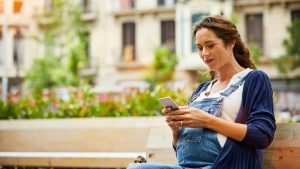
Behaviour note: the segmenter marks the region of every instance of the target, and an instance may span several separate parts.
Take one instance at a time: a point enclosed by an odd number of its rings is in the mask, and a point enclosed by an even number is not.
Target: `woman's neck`
[[[220,82],[229,82],[232,77],[233,76],[237,73],[240,72],[245,69],[246,68],[244,68],[237,64],[231,64],[227,65],[223,67],[219,70],[216,71],[216,75],[217,75],[219,83]]]

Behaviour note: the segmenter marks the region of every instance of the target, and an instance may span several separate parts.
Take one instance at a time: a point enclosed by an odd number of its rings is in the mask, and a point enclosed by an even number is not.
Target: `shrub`
[[[122,93],[114,94],[107,94],[106,99],[101,99],[98,94],[93,93],[88,89],[82,89],[78,90],[73,88],[68,89],[68,99],[61,98],[53,95],[54,91],[53,90],[51,95],[45,95],[38,99],[30,98],[22,98],[16,101],[11,100],[6,104],[0,101],[0,119],[24,119],[47,118],[65,118],[88,117],[109,117],[132,116],[160,116],[162,108],[157,100],[159,98],[169,96],[173,98],[180,105],[185,105],[188,98],[182,89],[173,90],[163,85],[157,85],[154,90],[146,89],[142,91],[135,89],[129,89]]]

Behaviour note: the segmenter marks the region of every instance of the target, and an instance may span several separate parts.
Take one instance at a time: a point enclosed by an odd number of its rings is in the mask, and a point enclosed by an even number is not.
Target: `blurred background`
[[[192,35],[193,24],[208,15],[223,15],[232,20],[237,26],[242,38],[251,51],[251,55],[258,68],[266,72],[270,77],[274,92],[274,99],[276,114],[279,122],[299,122],[300,98],[299,72],[300,60],[300,39],[299,35],[300,4],[299,0],[184,0],[54,0],[0,0],[0,22],[2,29],[0,40],[0,68],[2,101],[0,106],[2,119],[19,118],[42,118],[112,116],[145,116],[160,115],[160,108],[156,99],[170,94],[180,104],[185,104],[193,89],[201,82],[209,79],[207,68],[196,52]]]
[[[160,162],[168,164],[175,164],[176,160],[171,144],[171,133],[161,113],[161,106],[156,99],[170,95],[180,106],[186,104],[192,91],[202,82],[210,80],[209,72],[197,53],[192,34],[193,25],[207,15],[223,15],[236,24],[243,40],[250,50],[251,56],[258,69],[265,71],[270,78],[274,93],[274,106],[277,123],[300,123],[300,0],[122,0],[0,0],[0,81],[0,168],[19,168],[10,166],[19,166],[50,167],[69,167],[124,168],[138,155],[146,155],[148,162]],[[277,166],[299,168],[299,150],[295,148],[299,141],[297,124],[278,124],[278,133],[275,137],[275,142],[265,153],[264,168],[273,168]]]

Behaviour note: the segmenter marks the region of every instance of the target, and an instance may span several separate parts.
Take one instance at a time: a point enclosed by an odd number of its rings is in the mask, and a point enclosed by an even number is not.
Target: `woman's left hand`
[[[179,109],[180,110],[170,112],[166,117],[166,120],[170,122],[172,124],[177,125],[175,126],[194,128],[207,128],[207,124],[208,124],[212,116],[210,114],[200,110],[196,108],[184,106],[180,106]]]

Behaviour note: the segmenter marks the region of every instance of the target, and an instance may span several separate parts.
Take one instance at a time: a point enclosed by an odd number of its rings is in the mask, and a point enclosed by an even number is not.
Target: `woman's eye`
[[[209,47],[207,48],[211,48],[215,45],[212,44],[207,46]]]
[[[197,47],[199,51],[202,51],[203,49],[204,48],[199,46]]]

